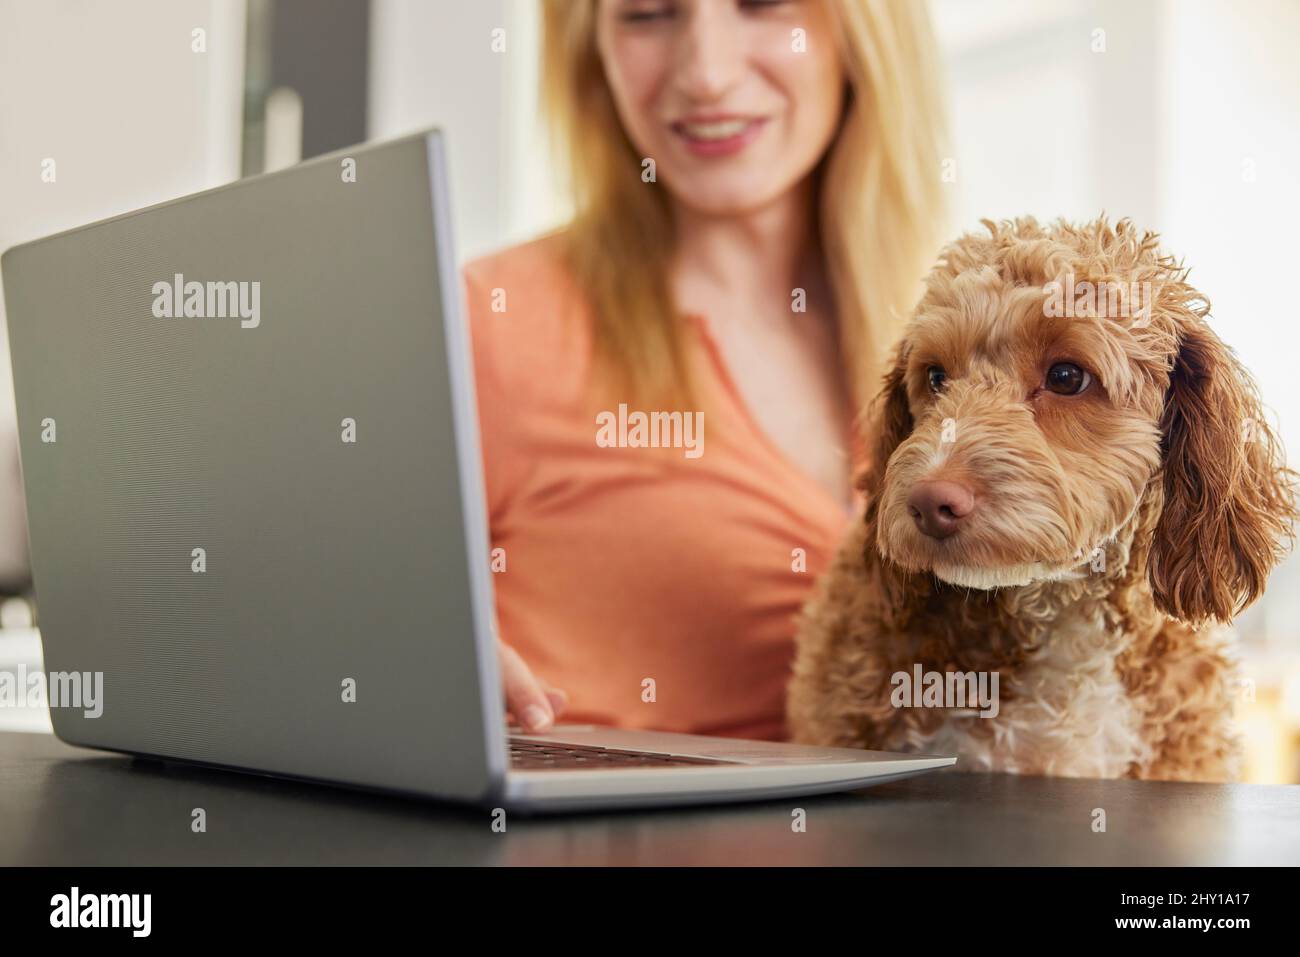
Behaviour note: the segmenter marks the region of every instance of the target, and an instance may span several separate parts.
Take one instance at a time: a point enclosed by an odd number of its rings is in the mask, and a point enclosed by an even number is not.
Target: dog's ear
[[[914,425],[908,401],[905,379],[906,367],[906,346],[900,343],[893,352],[889,372],[885,375],[882,388],[870,409],[867,424],[866,444],[870,457],[856,482],[857,488],[865,493],[869,510],[873,510],[881,489],[887,463],[897,447],[912,431]]]
[[[1293,473],[1283,465],[1280,445],[1265,419],[1255,385],[1236,357],[1201,319],[1188,317],[1179,332],[1179,348],[1170,380],[1162,423],[1164,501],[1148,557],[1149,580],[1157,607],[1176,618],[1193,622],[1211,618],[1226,622],[1261,594],[1272,568],[1283,555],[1282,540],[1291,538],[1295,512]]]
[[[856,485],[864,494],[864,561],[877,579],[881,604],[878,611],[892,627],[906,628],[911,608],[918,606],[917,597],[933,590],[936,584],[932,576],[909,572],[889,561],[882,561],[877,542],[884,480],[889,461],[898,447],[913,432],[914,424],[908,400],[906,381],[907,352],[905,341],[896,348],[882,388],[870,410],[866,443],[870,458]]]

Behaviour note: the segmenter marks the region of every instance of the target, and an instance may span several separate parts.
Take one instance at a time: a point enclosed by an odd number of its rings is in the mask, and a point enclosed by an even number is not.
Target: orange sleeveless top
[[[500,638],[515,647],[538,676],[571,696],[563,722],[596,722],[624,727],[767,739],[784,738],[784,692],[792,657],[796,614],[833,554],[849,515],[833,496],[778,448],[749,413],[702,319],[691,324],[705,418],[694,430],[659,424],[659,447],[646,447],[654,435],[636,409],[597,409],[588,390],[593,361],[590,308],[558,259],[557,240],[551,236],[473,261],[464,270],[475,365]]]

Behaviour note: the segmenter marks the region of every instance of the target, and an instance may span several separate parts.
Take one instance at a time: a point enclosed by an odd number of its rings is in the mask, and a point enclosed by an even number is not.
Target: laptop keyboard
[[[563,770],[590,769],[661,768],[695,766],[718,766],[731,765],[737,762],[642,751],[636,751],[510,738],[510,768],[517,770],[534,770],[557,769]]]

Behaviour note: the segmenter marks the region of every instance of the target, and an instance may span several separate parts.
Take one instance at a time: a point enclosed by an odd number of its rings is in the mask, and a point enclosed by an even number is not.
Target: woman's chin
[[[675,201],[683,207],[696,215],[711,217],[743,217],[761,210],[788,192],[791,184],[774,181],[769,173],[747,177],[741,169],[729,169],[713,173],[706,169],[697,171],[693,169],[676,178],[691,185],[685,190],[674,187],[672,178],[666,181]]]

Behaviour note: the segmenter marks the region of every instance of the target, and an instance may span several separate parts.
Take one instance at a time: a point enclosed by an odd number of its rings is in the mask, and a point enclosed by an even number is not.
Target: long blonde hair
[[[845,377],[859,405],[874,393],[884,354],[899,324],[919,297],[921,279],[936,254],[945,223],[941,167],[945,128],[938,58],[924,3],[914,0],[827,0],[833,12],[849,90],[840,130],[818,168],[817,222],[838,316]],[[592,306],[596,349],[605,370],[633,395],[677,403],[690,395],[692,378],[681,317],[677,315],[669,283],[673,228],[666,194],[641,181],[642,161],[623,129],[604,75],[596,41],[596,0],[543,0],[542,101],[573,197],[575,216],[564,232],[567,265]]]

